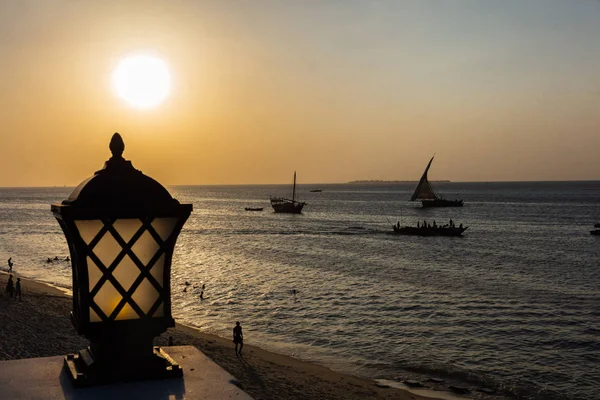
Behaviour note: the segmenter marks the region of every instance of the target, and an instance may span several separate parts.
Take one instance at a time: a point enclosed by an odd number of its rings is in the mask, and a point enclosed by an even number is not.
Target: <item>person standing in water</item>
[[[240,356],[243,354],[241,354],[243,346],[243,335],[242,328],[239,321],[238,322],[237,320],[236,325],[233,329],[233,341],[235,344],[235,351],[236,355]],[[238,344],[239,346],[239,351],[238,348]]]
[[[11,273],[12,271],[13,265],[14,265],[12,261],[12,257],[11,256],[8,260],[8,265],[9,267],[8,272]]]

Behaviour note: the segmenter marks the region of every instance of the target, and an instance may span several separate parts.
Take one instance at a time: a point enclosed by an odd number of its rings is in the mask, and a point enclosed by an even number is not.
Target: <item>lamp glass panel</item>
[[[103,321],[101,319],[95,311],[91,308],[89,310],[90,318],[90,322],[99,322]]]
[[[160,258],[159,258],[151,269],[150,272],[153,277],[154,277],[161,287],[161,288],[164,287],[163,280],[164,276],[164,272],[165,254],[163,253]]]
[[[146,266],[159,249],[159,245],[148,231],[145,231],[132,247],[132,249],[135,254],[144,265]]]
[[[98,292],[94,297],[94,301],[107,316],[111,314],[120,301],[121,301],[122,297],[119,293],[114,287],[110,281],[105,281],[101,288]]]
[[[117,219],[113,224],[113,226],[125,242],[129,242],[135,233],[140,229],[142,225],[142,221],[139,219]]]
[[[140,317],[139,316],[135,311],[129,304],[130,303],[126,303],[121,310],[115,319],[118,320],[124,320],[137,319]]]
[[[173,231],[179,219],[174,217],[168,218],[155,218],[151,224],[156,231],[162,239],[164,241],[166,241]]]
[[[154,318],[159,318],[164,316],[164,302],[161,302],[157,309],[152,316]]]
[[[153,285],[145,278],[137,288],[132,296],[133,299],[136,303],[143,311],[146,315],[147,314],[158,298],[159,294]]]
[[[122,248],[112,235],[109,233],[103,234],[103,236],[93,249],[94,254],[98,257],[105,267],[108,268],[122,250]]]
[[[90,257],[88,255],[87,259],[88,277],[88,290],[91,292],[96,285],[103,274],[102,272]]]
[[[113,275],[121,285],[127,291],[140,274],[140,270],[131,259],[129,255],[125,255],[113,272]]]
[[[75,223],[81,237],[88,246],[102,228],[103,226],[103,222],[99,220],[76,220]]]

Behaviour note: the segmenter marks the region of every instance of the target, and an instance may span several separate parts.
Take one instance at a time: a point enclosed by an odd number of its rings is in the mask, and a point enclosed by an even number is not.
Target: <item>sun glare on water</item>
[[[154,108],[163,102],[170,92],[170,76],[169,71],[165,62],[159,58],[146,55],[135,55],[123,59],[117,66],[113,74],[113,84],[117,94],[127,102],[137,108],[144,109]]]

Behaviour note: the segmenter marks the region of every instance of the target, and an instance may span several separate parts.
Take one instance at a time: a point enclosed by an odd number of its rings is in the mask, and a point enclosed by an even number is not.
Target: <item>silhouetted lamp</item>
[[[102,169],[81,183],[62,204],[50,207],[67,239],[72,262],[73,286],[73,308],[71,319],[78,333],[91,340],[88,348],[65,357],[65,368],[76,387],[123,381],[170,378],[182,376],[182,370],[162,349],[153,346],[153,338],[175,325],[171,313],[170,288],[170,267],[176,239],[192,210],[192,204],[180,204],[161,184],[137,170],[122,156],[124,144],[120,135],[115,133],[110,143],[111,157]]]

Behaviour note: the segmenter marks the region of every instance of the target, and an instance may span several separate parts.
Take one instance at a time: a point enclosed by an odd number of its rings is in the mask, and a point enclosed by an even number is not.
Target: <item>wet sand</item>
[[[169,336],[173,337],[175,345],[194,345],[240,381],[242,389],[256,399],[371,399],[422,400],[427,398],[401,389],[376,386],[373,381],[335,372],[325,367],[267,351],[251,345],[245,345],[242,359],[235,355],[231,340],[203,333],[195,329],[179,324],[155,340],[157,345],[166,346]],[[86,339],[77,335],[68,317],[73,302],[63,291],[40,282],[21,278],[23,297],[22,301],[9,298],[5,291],[7,275],[0,272],[0,360],[53,356],[66,354],[86,347],[88,343]]]

